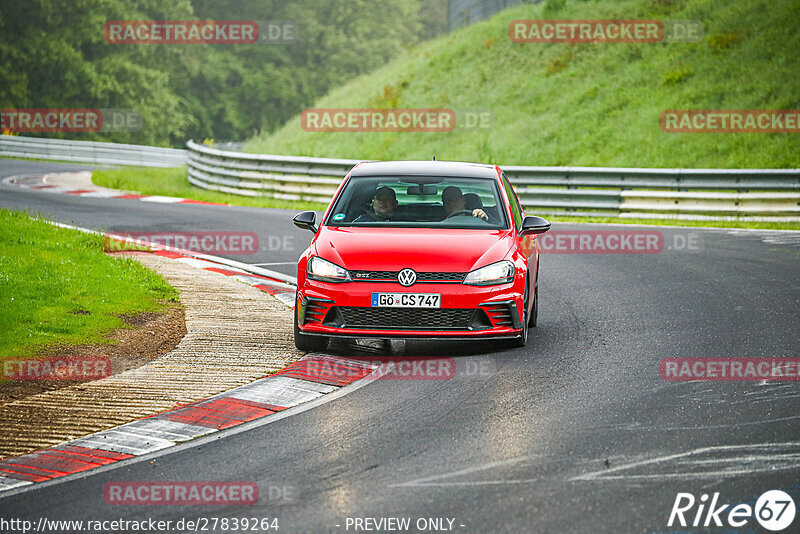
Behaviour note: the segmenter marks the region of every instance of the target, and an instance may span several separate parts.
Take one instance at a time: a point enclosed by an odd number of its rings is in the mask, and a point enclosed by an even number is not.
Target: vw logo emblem
[[[407,287],[413,285],[416,281],[417,275],[415,271],[409,268],[405,268],[398,273],[398,280],[401,285]]]

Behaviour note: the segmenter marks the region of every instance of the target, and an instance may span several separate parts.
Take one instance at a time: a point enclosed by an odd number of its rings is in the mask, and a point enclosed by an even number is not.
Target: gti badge
[[[398,273],[398,280],[401,285],[407,287],[412,285],[416,282],[417,276],[416,272],[409,268],[405,268]]]

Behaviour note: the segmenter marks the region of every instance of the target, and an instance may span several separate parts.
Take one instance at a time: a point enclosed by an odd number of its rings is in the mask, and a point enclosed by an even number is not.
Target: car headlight
[[[513,263],[509,261],[500,261],[470,272],[466,276],[463,283],[470,285],[477,285],[481,286],[492,285],[507,283],[512,281],[515,273],[515,268]]]
[[[310,258],[307,264],[307,273],[309,278],[316,280],[330,282],[348,282],[352,280],[347,270],[333,263],[316,256]]]

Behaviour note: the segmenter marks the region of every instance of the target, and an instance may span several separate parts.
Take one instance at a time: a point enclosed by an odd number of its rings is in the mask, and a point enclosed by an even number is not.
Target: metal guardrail
[[[685,218],[708,218],[703,215],[730,216],[800,216],[800,169],[729,170],[725,169],[661,169],[505,166],[504,170],[514,184],[523,206],[538,209],[567,208],[571,210],[602,210],[599,214],[627,216],[655,213],[681,215]]]
[[[525,208],[544,214],[627,216],[656,214],[684,218],[771,216],[783,218],[800,215],[800,169],[733,170],[715,169],[658,169],[503,166]],[[188,178],[191,183],[200,187],[248,196],[269,196],[280,199],[317,201],[328,203],[342,179],[359,160],[248,154],[218,150],[190,141],[187,145],[189,151]]]
[[[187,150],[113,143],[39,138],[16,136],[0,135],[0,156],[41,159],[111,165],[147,166],[152,167],[181,167],[187,163]]]
[[[187,145],[188,149],[188,179],[191,184],[208,189],[249,196],[270,196],[277,199],[314,201],[328,203],[335,192],[342,179],[359,160],[269,155],[262,155],[223,151],[189,141]]]
[[[773,218],[777,220],[800,220],[800,169],[731,170],[717,169],[658,169],[503,166],[525,208],[540,214],[597,215],[628,217],[691,218],[699,219],[741,217]],[[289,200],[306,200],[328,203],[342,179],[359,160],[251,154],[216,149],[189,141],[186,150],[110,143],[62,140],[0,135],[0,156],[70,161],[106,165],[128,165],[162,167],[178,167],[188,164],[188,181],[199,187],[247,196],[265,196]]]

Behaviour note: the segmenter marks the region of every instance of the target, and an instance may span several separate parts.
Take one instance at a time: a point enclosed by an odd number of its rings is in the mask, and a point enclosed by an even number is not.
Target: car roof
[[[440,161],[382,161],[378,162],[364,162],[355,167],[351,175],[352,177],[367,176],[444,176],[455,177],[488,178],[494,179],[497,175],[494,165],[464,162]]]

